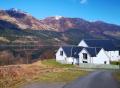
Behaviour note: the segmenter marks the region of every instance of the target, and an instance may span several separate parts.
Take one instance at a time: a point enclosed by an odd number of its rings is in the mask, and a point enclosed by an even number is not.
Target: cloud
[[[80,0],[80,3],[83,4],[87,3],[87,0]]]

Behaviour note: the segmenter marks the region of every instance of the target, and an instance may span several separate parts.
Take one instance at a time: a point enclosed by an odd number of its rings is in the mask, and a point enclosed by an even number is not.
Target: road
[[[68,84],[63,87],[64,88],[120,88],[119,83],[113,78],[112,73],[113,72],[103,71],[96,71],[98,72],[94,72],[87,76],[82,78],[79,78],[71,83]]]

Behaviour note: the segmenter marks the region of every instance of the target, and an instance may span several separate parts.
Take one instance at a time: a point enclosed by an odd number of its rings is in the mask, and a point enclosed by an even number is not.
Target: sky
[[[114,24],[116,24],[120,25],[120,0],[0,0],[0,9],[6,9],[15,8],[20,9],[26,12],[27,12],[35,17],[39,19],[42,19],[46,17],[53,16],[60,16],[76,18],[82,18],[89,21],[97,21],[99,20]]]

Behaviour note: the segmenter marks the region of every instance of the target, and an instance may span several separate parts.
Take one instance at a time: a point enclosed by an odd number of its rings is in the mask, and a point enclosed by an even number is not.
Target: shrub
[[[111,61],[110,64],[115,65],[120,65],[120,61]]]

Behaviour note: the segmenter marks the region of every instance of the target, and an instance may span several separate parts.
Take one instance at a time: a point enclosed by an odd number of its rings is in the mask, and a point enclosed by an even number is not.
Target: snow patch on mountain
[[[28,14],[28,13],[16,8],[12,8],[8,10],[5,11],[11,11],[12,12],[19,13],[29,15],[31,14]]]
[[[58,20],[62,18],[62,16],[55,16],[55,19]]]

